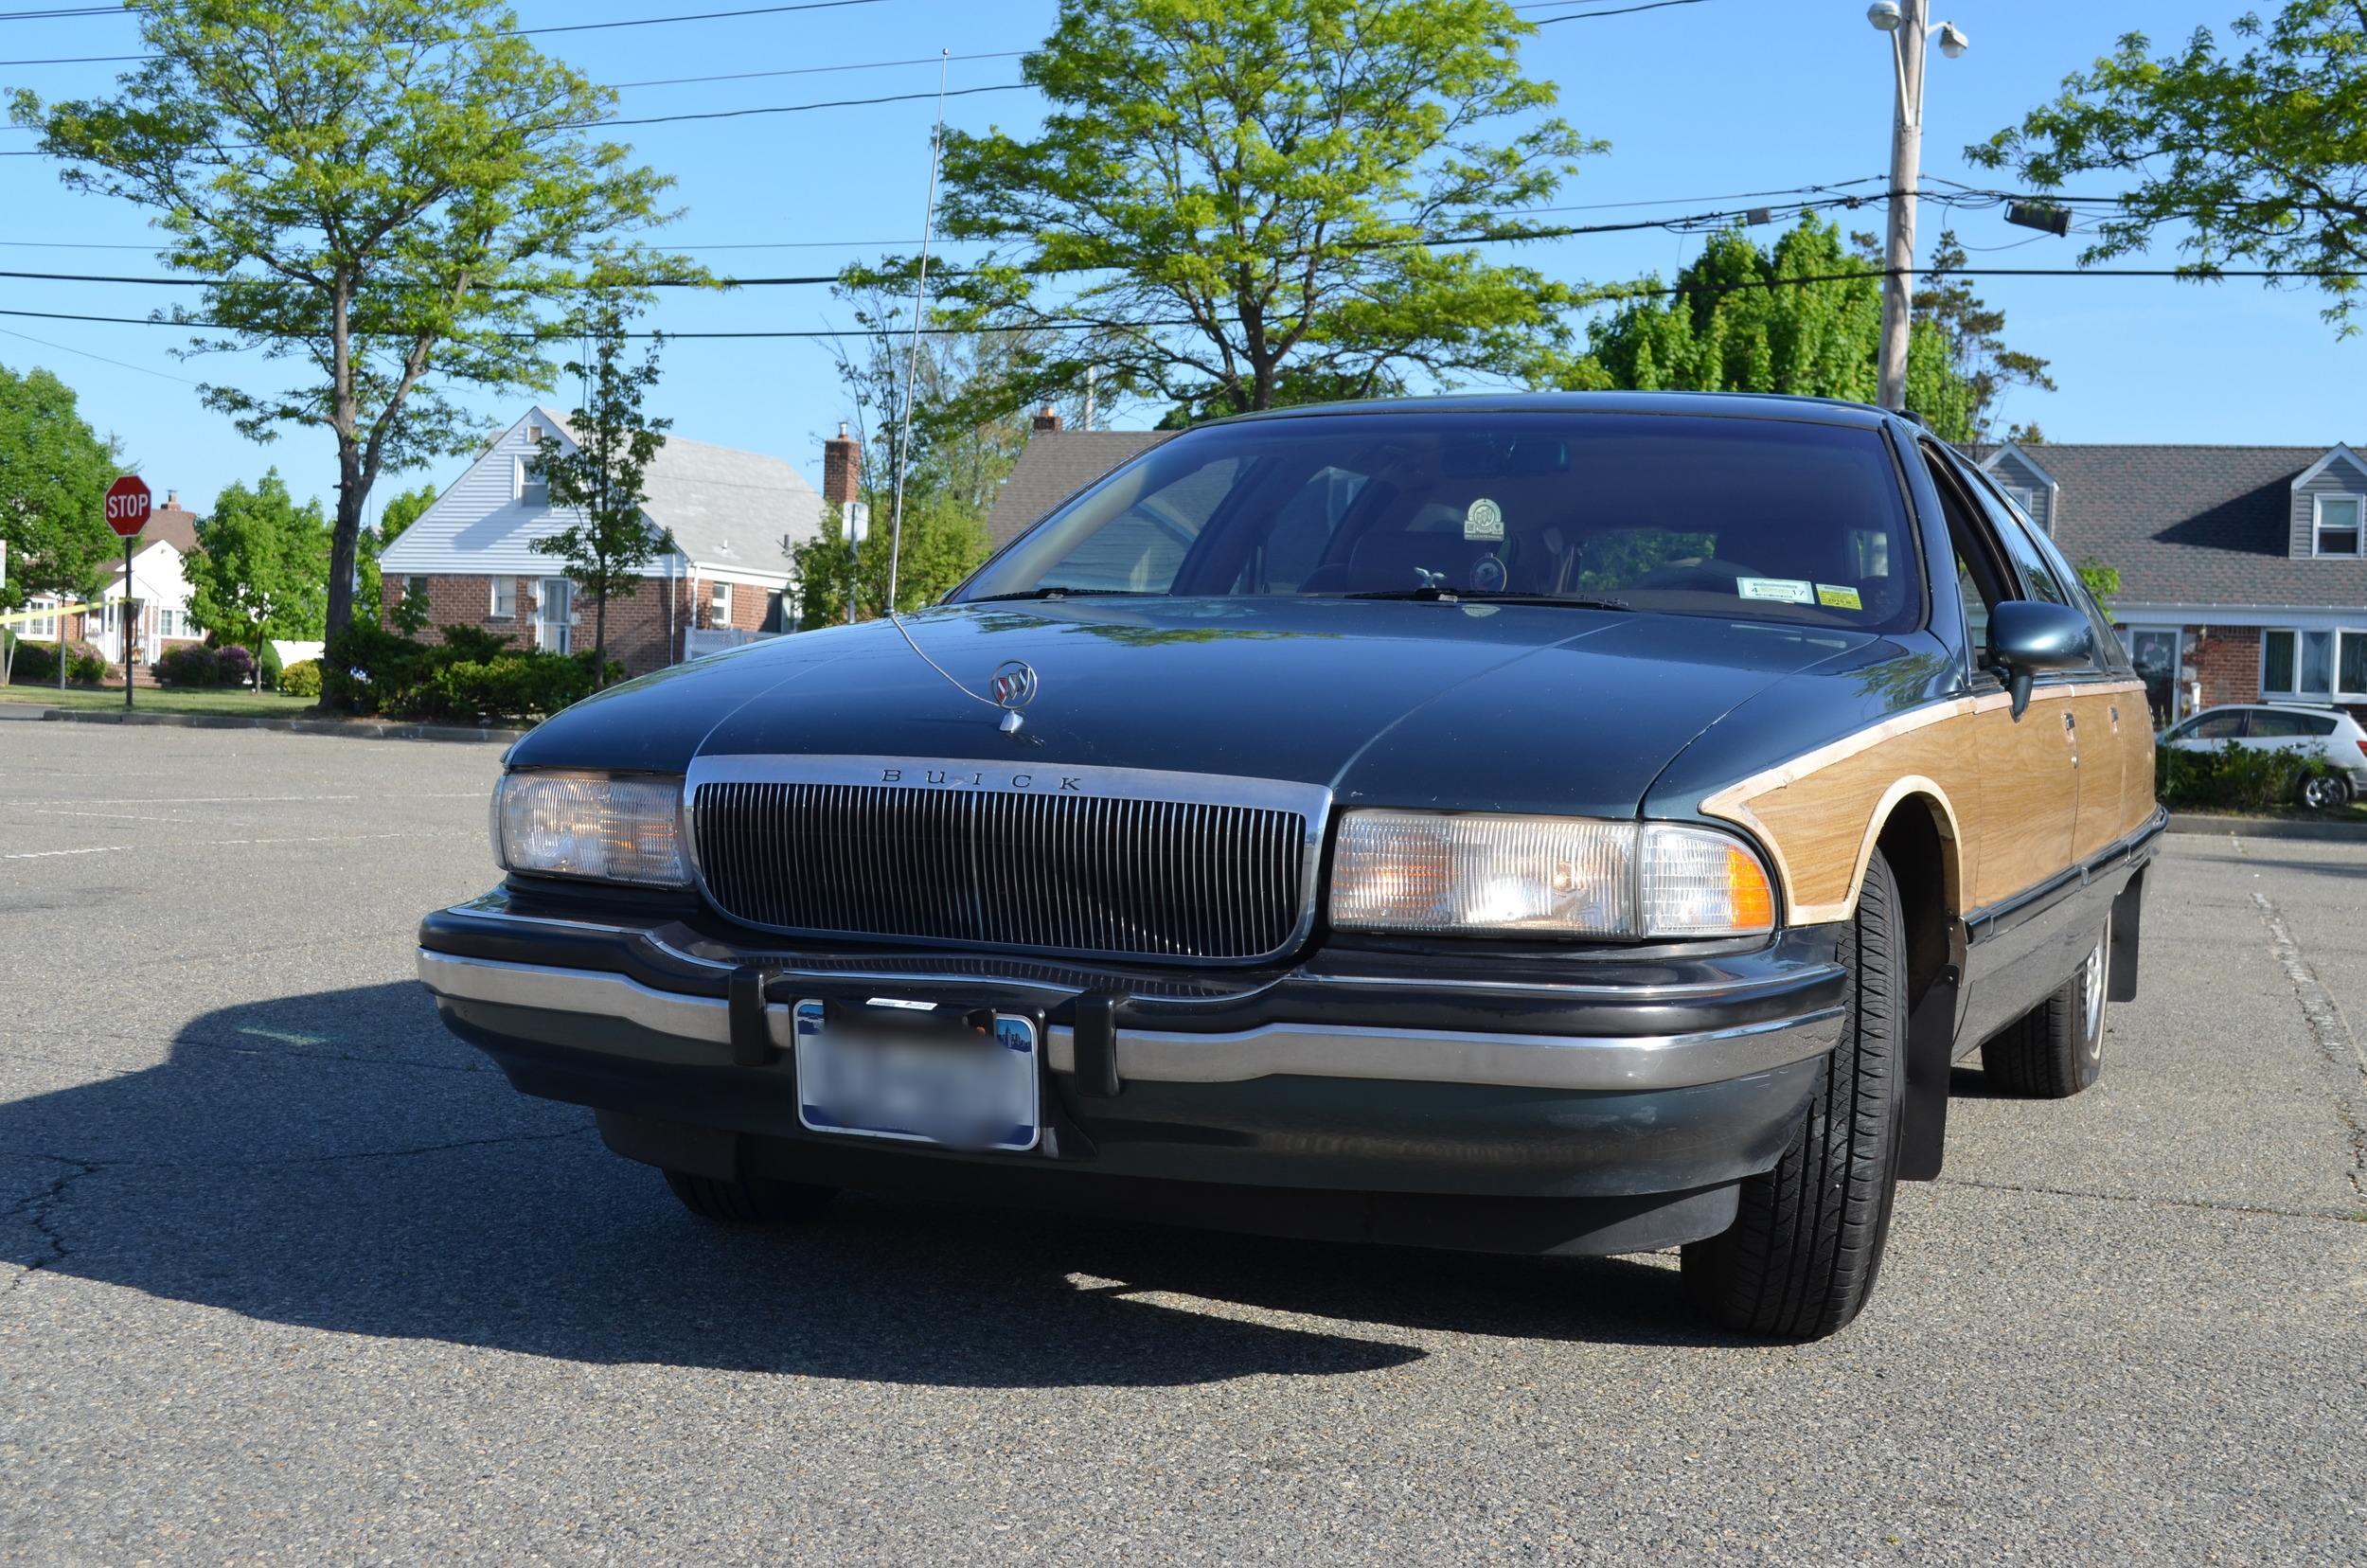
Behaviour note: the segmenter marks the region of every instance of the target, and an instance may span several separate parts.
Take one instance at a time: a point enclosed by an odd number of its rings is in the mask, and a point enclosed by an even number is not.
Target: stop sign
[[[119,536],[128,540],[139,534],[149,520],[152,505],[152,494],[145,482],[135,475],[124,475],[114,482],[105,496],[105,518],[110,527]]]

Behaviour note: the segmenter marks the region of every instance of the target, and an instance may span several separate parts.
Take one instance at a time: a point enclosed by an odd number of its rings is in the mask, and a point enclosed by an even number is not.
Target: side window
[[[1976,668],[1985,668],[1988,611],[1996,603],[2019,596],[2006,571],[1990,528],[1945,457],[1926,444],[1921,454],[1942,503],[1953,550],[1959,589],[1966,614],[1967,637]]]
[[[2195,724],[2191,734],[2192,739],[2211,740],[2240,739],[2245,735],[2247,713],[2241,709],[2231,709],[2202,716]]]
[[[1967,466],[1969,485],[1985,509],[2025,585],[2028,597],[2079,611],[2091,623],[2094,667],[2101,668],[2126,662],[2116,632],[2055,548],[2024,516],[2012,508],[1987,479]]]
[[[1125,511],[1093,532],[1038,579],[1040,588],[1126,593],[1165,594],[1209,518],[1234,489],[1246,464],[1235,457],[1208,463],[1141,497]]]
[[[2306,716],[2270,710],[2251,710],[2249,738],[2293,738],[2319,733],[2331,733],[2332,720],[2325,721],[2326,728],[2323,732],[2312,728],[2313,722]]]
[[[1367,475],[1327,466],[1310,476],[1303,488],[1279,510],[1273,526],[1263,543],[1255,548],[1243,568],[1243,580],[1236,586],[1236,593],[1289,594],[1304,590],[1330,549],[1339,524],[1367,484]]]

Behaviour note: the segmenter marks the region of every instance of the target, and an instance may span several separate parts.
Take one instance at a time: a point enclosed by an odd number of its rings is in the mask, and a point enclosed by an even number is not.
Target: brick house
[[[2367,714],[2367,460],[2346,447],[2007,444],[1977,454],[1984,469],[2046,529],[2073,562],[2094,559],[2119,570],[2123,583],[2110,607],[2146,685],[2158,724],[2209,705],[2270,698],[2339,704]]]
[[[647,472],[645,516],[670,533],[678,548],[650,562],[636,594],[609,601],[608,651],[633,675],[794,626],[787,549],[818,534],[823,498],[783,459],[669,437]],[[533,543],[566,526],[572,518],[548,505],[545,487],[527,472],[543,435],[570,441],[561,417],[539,406],[516,420],[380,557],[386,613],[416,584],[425,592],[433,624],[464,624],[512,637],[519,645],[565,652],[591,646],[595,607],[578,602],[556,558],[535,552]]]

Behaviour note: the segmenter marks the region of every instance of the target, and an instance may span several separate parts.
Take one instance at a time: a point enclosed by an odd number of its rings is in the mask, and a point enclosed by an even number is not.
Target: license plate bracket
[[[801,1125],[812,1132],[877,1138],[974,1150],[1026,1152],[1041,1142],[1041,1030],[1032,1015],[881,997],[856,1005],[806,997],[792,1007]]]

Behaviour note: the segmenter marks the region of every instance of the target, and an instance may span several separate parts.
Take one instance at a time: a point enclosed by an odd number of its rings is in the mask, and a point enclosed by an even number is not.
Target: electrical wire
[[[664,79],[643,81],[608,84],[618,91],[661,86],[831,73],[939,62],[935,57],[918,57],[914,59],[745,73],[682,79]],[[1023,50],[972,54],[946,57],[956,62],[995,59],[1017,58],[1031,52]]]
[[[533,36],[787,13],[880,4],[886,0],[805,0],[801,3],[712,12],[589,23],[492,30],[486,37]],[[162,57],[152,54],[133,56],[80,57],[36,60],[0,61],[0,66],[17,66],[104,62],[134,62]],[[0,20],[109,13],[133,14],[116,8],[99,8],[87,11],[0,13]],[[419,41],[431,45],[466,41],[467,34],[450,38]]]

